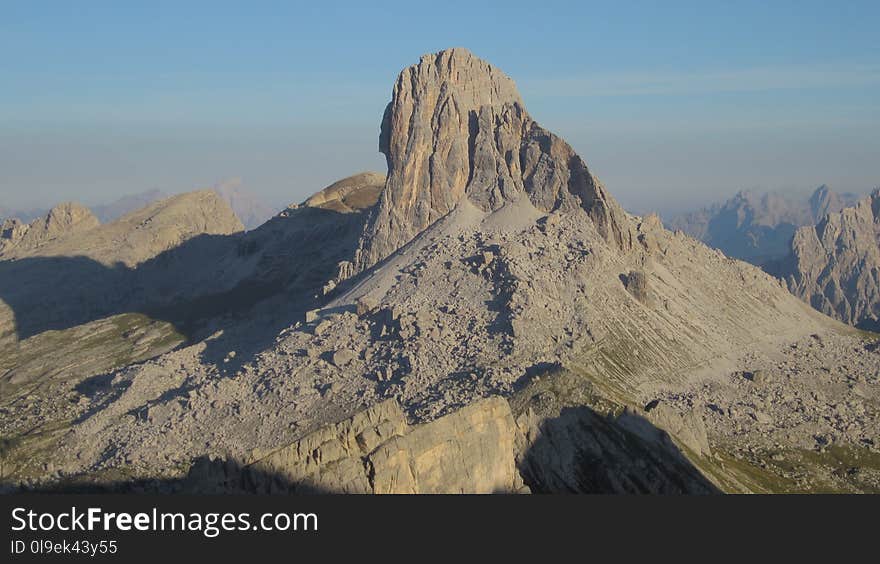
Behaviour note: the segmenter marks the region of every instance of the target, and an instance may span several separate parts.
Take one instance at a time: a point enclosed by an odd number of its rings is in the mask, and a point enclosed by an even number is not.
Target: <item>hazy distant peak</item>
[[[48,212],[48,208],[20,209],[14,209],[2,206],[0,206],[0,221],[8,219],[17,219],[24,223],[28,223],[38,218],[43,216]]]
[[[809,200],[810,211],[814,222],[817,222],[825,216],[832,213],[838,213],[847,207],[854,205],[859,199],[858,195],[850,193],[845,193],[839,194],[823,183],[814,191]]]
[[[257,196],[245,189],[241,178],[233,177],[216,183],[211,189],[227,202],[246,228],[250,230],[256,228],[275,215],[276,211],[261,200]]]
[[[148,205],[167,196],[167,194],[156,188],[150,190],[123,196],[109,203],[93,206],[92,210],[102,223],[109,223],[128,213]]]

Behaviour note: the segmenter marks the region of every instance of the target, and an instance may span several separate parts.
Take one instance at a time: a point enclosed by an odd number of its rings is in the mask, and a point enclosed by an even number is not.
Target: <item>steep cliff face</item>
[[[679,452],[669,434],[637,414],[626,412],[618,417],[607,417],[585,407],[548,410],[540,408],[541,402],[529,402],[527,409],[516,418],[511,403],[498,396],[477,401],[462,409],[425,424],[410,425],[396,400],[386,400],[343,420],[315,430],[299,440],[268,453],[256,451],[245,461],[203,458],[190,468],[183,489],[196,492],[412,494],[466,493],[714,493],[719,490]]]
[[[536,123],[527,113],[513,81],[502,72],[464,49],[457,48],[422,57],[419,63],[402,71],[395,84],[392,99],[385,111],[379,145],[388,162],[388,177],[377,209],[365,232],[358,257],[358,266],[362,269],[379,262],[448,213],[465,197],[482,211],[493,211],[525,192],[536,209],[546,212],[579,206],[587,211],[602,235],[624,249],[632,245],[632,235],[624,213],[569,145]]]
[[[853,205],[857,202],[858,196],[854,194],[850,193],[839,194],[826,185],[824,183],[814,191],[809,200],[809,205],[813,223],[818,223],[826,215],[832,213],[838,213],[846,207]]]
[[[783,276],[791,291],[824,313],[851,324],[875,330],[880,329],[880,188],[854,206],[827,216],[815,226],[803,227],[796,232],[792,242],[792,256],[780,266],[778,274]]]
[[[221,492],[240,491],[263,493],[375,493],[379,494],[500,493],[520,491],[524,486],[515,468],[514,457],[516,427],[510,407],[504,399],[495,397],[481,401],[425,425],[410,426],[396,401],[385,401],[337,423],[325,426],[292,443],[267,454],[254,453],[255,460],[242,466],[225,461],[203,460],[192,468],[187,478],[188,488],[197,491]]]

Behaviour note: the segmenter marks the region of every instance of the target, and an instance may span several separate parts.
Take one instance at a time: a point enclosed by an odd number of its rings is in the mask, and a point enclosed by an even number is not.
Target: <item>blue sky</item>
[[[0,1],[0,206],[25,207],[72,199],[93,203],[154,187],[173,193],[205,186],[229,177],[241,177],[248,188],[275,205],[299,200],[336,179],[363,169],[384,170],[384,159],[376,152],[378,125],[397,73],[424,53],[463,45],[513,76],[534,119],[568,139],[622,203],[635,211],[683,209],[728,196],[738,189],[805,191],[825,182],[841,190],[866,191],[880,183],[880,33],[880,2],[552,2],[223,2]]]

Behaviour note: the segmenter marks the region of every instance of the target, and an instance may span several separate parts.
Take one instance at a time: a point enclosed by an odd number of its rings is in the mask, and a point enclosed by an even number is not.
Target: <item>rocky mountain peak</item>
[[[168,197],[129,213],[109,223],[101,224],[88,208],[74,203],[61,204],[53,208],[46,216],[26,225],[9,221],[5,222],[0,230],[4,238],[0,240],[0,258],[18,258],[50,255],[58,257],[85,256],[104,264],[122,263],[131,267],[173,248],[194,237],[205,234],[229,234],[244,230],[243,226],[230,207],[221,197],[211,190],[201,190]]]
[[[584,162],[565,141],[538,125],[527,112],[513,81],[503,72],[464,49],[456,48],[421,57],[419,63],[403,70],[397,80],[383,118],[379,146],[388,162],[388,177],[376,210],[366,229],[358,255],[359,268],[366,268],[385,258],[449,212],[465,197],[482,211],[493,211],[525,194],[538,210],[549,212],[577,205],[588,211],[601,235],[618,246],[629,247],[632,239],[623,211],[589,170]]]
[[[401,71],[393,89],[392,101],[387,105],[383,119],[378,149],[389,159],[389,170],[396,158],[404,156],[408,151],[399,143],[419,134],[415,127],[410,127],[409,118],[417,117],[420,122],[412,126],[428,123],[430,131],[423,132],[437,134],[435,125],[457,126],[464,129],[461,133],[466,136],[468,123],[449,123],[448,119],[455,113],[468,117],[467,112],[477,110],[483,106],[498,107],[508,104],[523,105],[514,81],[503,72],[475,56],[465,48],[452,48],[435,54],[422,56],[419,63]]]
[[[791,291],[824,313],[834,316],[847,323],[873,330],[880,328],[880,244],[880,191],[875,190],[870,196],[859,201],[854,206],[828,212],[815,226],[804,226],[797,230],[791,244],[791,256],[773,272],[786,280]]]
[[[245,188],[241,178],[230,178],[215,184],[212,188],[230,207],[246,229],[251,230],[261,225],[274,216],[276,211],[262,201],[254,194]]]
[[[52,208],[45,217],[40,220],[34,227],[41,227],[47,231],[65,231],[73,228],[90,227],[96,226],[99,222],[92,212],[86,207],[75,202],[67,202],[58,205]]]
[[[43,217],[37,218],[29,224],[24,224],[14,219],[5,221],[0,232],[0,254],[4,254],[13,248],[26,249],[33,249],[51,241],[77,233],[87,231],[97,226],[101,223],[88,208],[75,202],[67,202],[55,206]]]
[[[809,205],[814,221],[817,221],[829,213],[837,213],[845,206],[839,196],[826,185],[823,184],[814,191],[809,200]]]

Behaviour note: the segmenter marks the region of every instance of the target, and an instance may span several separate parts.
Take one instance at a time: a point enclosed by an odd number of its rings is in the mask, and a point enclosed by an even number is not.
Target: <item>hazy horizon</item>
[[[297,3],[157,2],[139,6],[102,2],[75,4],[12,2],[0,6],[0,57],[5,83],[0,98],[0,207],[33,208],[73,199],[89,205],[152,189],[173,193],[208,187],[231,176],[243,178],[243,186],[273,207],[300,200],[337,179],[362,170],[386,170],[377,146],[379,123],[398,72],[425,53],[462,45],[513,77],[533,118],[571,143],[617,199],[633,212],[694,209],[729,197],[740,189],[805,193],[824,183],[841,192],[865,193],[880,183],[878,168],[880,109],[875,90],[880,81],[880,43],[872,26],[880,14],[877,3],[774,2],[709,5],[701,2],[669,3],[498,5],[447,2],[441,10],[410,3],[341,4],[333,18],[322,8]]]

